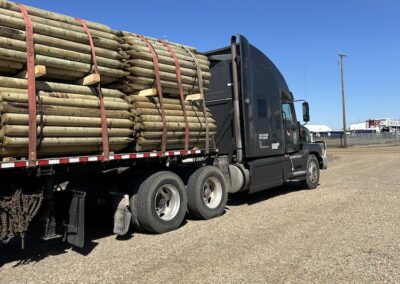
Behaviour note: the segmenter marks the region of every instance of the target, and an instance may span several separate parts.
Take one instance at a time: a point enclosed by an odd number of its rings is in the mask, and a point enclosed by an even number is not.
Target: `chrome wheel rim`
[[[213,209],[217,208],[219,206],[222,199],[223,192],[221,183],[218,179],[214,177],[209,177],[206,181],[203,186],[203,200],[205,204],[208,208]]]
[[[309,164],[308,169],[309,180],[313,183],[317,182],[318,178],[318,167],[315,161],[311,161]]]
[[[155,209],[156,213],[161,220],[165,221],[169,221],[176,217],[178,213],[180,206],[180,197],[179,192],[175,186],[168,184],[163,186],[159,188],[155,196]]]

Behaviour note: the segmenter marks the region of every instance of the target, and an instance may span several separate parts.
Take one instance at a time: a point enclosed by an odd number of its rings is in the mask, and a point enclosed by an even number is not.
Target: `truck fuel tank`
[[[228,192],[231,193],[236,193],[245,191],[249,190],[250,184],[250,172],[241,164],[237,164],[239,165],[229,165],[230,186],[229,187]]]

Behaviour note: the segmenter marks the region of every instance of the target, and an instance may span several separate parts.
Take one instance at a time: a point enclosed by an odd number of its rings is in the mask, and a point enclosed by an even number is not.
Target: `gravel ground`
[[[330,150],[330,168],[323,172],[319,188],[311,191],[301,190],[294,186],[285,187],[250,196],[243,195],[230,199],[226,213],[222,217],[209,221],[189,221],[177,231],[162,235],[152,235],[136,234],[128,240],[115,240],[114,236],[95,237],[91,247],[81,251],[53,244],[45,248],[37,246],[30,250],[26,259],[18,260],[19,255],[0,248],[0,283],[41,282],[63,283],[68,282],[146,282],[176,281],[183,282],[314,282],[320,283],[331,282],[400,282],[400,146]]]

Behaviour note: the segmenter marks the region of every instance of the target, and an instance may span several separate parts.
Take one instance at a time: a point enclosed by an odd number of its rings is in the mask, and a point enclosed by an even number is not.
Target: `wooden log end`
[[[187,101],[200,101],[204,99],[204,95],[203,95],[199,93],[197,94],[187,95],[185,99]]]
[[[143,90],[133,93],[133,95],[144,97],[155,96],[158,94],[158,93],[156,88],[150,88],[148,89]]]
[[[91,86],[100,83],[101,79],[100,74],[93,73],[93,74],[88,75],[85,77],[77,81],[76,84],[86,86]]]
[[[46,66],[42,65],[36,65],[35,68],[35,78],[38,78],[43,76],[47,74],[47,71]],[[29,78],[28,77],[28,71],[26,70],[24,70],[20,72],[14,77],[25,79]]]

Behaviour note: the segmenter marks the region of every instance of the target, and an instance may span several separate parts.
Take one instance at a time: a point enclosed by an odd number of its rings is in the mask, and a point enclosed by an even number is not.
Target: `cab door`
[[[285,149],[285,153],[288,154],[293,153],[299,151],[299,129],[294,106],[293,101],[282,98],[282,107],[283,125],[284,129]]]

